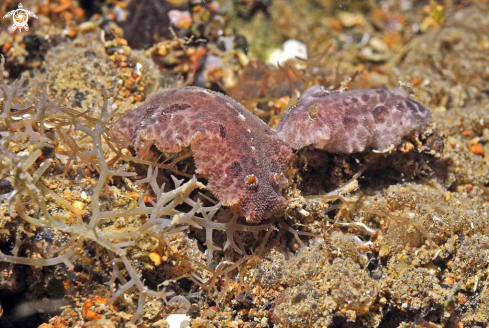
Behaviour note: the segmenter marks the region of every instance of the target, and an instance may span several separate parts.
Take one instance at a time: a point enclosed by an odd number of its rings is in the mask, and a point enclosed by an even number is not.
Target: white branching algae
[[[144,316],[144,306],[150,298],[158,298],[166,302],[168,297],[175,294],[170,287],[162,286],[152,289],[145,284],[141,269],[133,259],[133,254],[141,241],[153,238],[160,246],[170,242],[172,237],[191,228],[205,230],[205,244],[211,257],[213,251],[231,249],[243,255],[245,251],[235,242],[236,234],[258,233],[269,229],[269,225],[249,226],[238,223],[236,217],[227,222],[216,222],[212,219],[221,207],[220,203],[205,205],[205,199],[199,196],[198,190],[203,190],[207,187],[194,177],[180,180],[173,176],[170,183],[158,184],[158,168],[148,168],[146,178],[137,180],[137,175],[128,164],[120,163],[119,159],[130,161],[131,157],[123,154],[117,141],[111,134],[110,125],[114,112],[109,110],[111,102],[106,100],[101,108],[92,108],[88,111],[80,112],[62,107],[43,96],[31,102],[26,99],[24,81],[20,80],[9,85],[2,82],[0,86],[1,124],[0,153],[1,159],[0,176],[12,187],[0,196],[8,207],[6,220],[14,222],[16,228],[12,230],[2,229],[3,233],[14,234],[12,251],[0,251],[0,262],[42,267],[63,264],[71,271],[84,259],[87,248],[101,249],[112,260],[112,272],[107,283],[112,294],[107,304],[114,304],[126,293],[136,292],[138,299],[131,322],[136,323]],[[196,262],[197,269],[183,275],[209,291],[215,287],[217,277],[228,274],[250,257],[244,256],[237,262],[224,261],[215,270]],[[24,245],[29,238],[21,237],[20,228],[24,223],[31,225],[30,231],[40,228],[52,229],[57,237],[51,244],[49,251],[26,251]],[[110,186],[119,179],[127,179],[138,190],[147,190],[146,194],[140,193],[127,205],[115,206],[116,196],[112,194]],[[73,201],[71,190],[57,188],[60,184],[71,185],[69,178],[78,175],[81,169],[87,169],[81,179],[87,186],[83,201]],[[222,246],[215,245],[213,239],[215,230],[225,233],[226,240]],[[115,228],[114,223],[121,220],[125,223]],[[98,113],[96,118],[90,113]]]

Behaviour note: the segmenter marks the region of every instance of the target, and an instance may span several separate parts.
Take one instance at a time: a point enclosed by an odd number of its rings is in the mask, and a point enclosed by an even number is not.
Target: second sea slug
[[[286,201],[281,194],[281,190],[287,183],[285,175],[292,153],[291,149],[277,137],[276,133],[259,118],[231,98],[219,93],[196,87],[184,87],[156,94],[148,98],[146,102],[116,123],[115,128],[120,134],[130,140],[139,156],[146,157],[153,143],[159,151],[170,153],[178,153],[187,147],[191,148],[198,173],[208,178],[208,188],[222,203],[245,215],[248,222],[259,222],[284,206]]]
[[[308,146],[334,153],[350,153],[361,152],[369,149],[382,150],[399,144],[403,138],[414,130],[419,130],[425,127],[431,121],[431,114],[429,110],[419,103],[409,99],[409,92],[399,87],[391,91],[380,89],[341,91],[329,91],[318,85],[315,85],[307,89],[295,106],[291,107],[280,122],[278,129],[278,137],[295,149],[300,149]]]

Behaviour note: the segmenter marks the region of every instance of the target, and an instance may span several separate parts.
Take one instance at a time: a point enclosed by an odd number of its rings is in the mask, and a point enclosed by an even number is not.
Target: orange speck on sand
[[[131,198],[135,200],[139,199],[139,194],[136,192],[129,192],[128,194]]]
[[[95,319],[99,319],[102,317],[101,314],[96,312],[95,309],[99,311],[103,310],[103,305],[106,305],[109,301],[105,298],[97,296],[93,296],[93,297],[88,298],[84,303],[82,307],[82,315],[84,319],[85,320],[90,321]]]
[[[415,86],[419,85],[421,83],[421,79],[419,78],[413,78],[412,80],[412,84]]]
[[[127,46],[128,45],[128,41],[125,39],[121,38],[117,38],[117,42],[121,45]]]
[[[161,265],[162,261],[161,255],[157,252],[153,252],[149,254],[149,256],[152,262],[157,266]]]
[[[192,64],[191,70],[194,72],[200,67],[201,60],[206,53],[207,53],[207,49],[203,48],[199,48],[196,52],[191,55],[190,57]]]
[[[79,8],[75,9],[75,15],[77,20],[82,20],[84,16],[84,14],[85,14],[83,9]]]
[[[468,145],[469,150],[474,154],[482,156],[485,156],[485,152],[483,146],[479,143],[474,144]]]
[[[12,47],[12,43],[9,42],[9,43],[4,44],[3,49],[2,47],[2,52],[4,53],[8,52],[8,50]]]

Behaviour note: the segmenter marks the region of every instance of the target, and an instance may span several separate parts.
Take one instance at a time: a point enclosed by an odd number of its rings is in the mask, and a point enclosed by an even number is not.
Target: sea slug
[[[245,215],[248,222],[260,222],[284,206],[286,202],[281,193],[282,188],[287,184],[286,173],[292,154],[290,147],[277,138],[277,134],[259,118],[231,98],[219,93],[196,87],[183,87],[152,95],[139,107],[132,111],[115,124],[116,131],[126,138],[133,144],[138,156],[146,156],[153,143],[159,151],[170,153],[180,153],[185,146],[191,148],[198,173],[207,178],[209,190],[226,206],[230,206],[237,212]]]
[[[380,89],[341,91],[329,91],[318,85],[315,85],[306,90],[296,105],[291,107],[281,121],[278,127],[278,137],[296,150],[309,146],[335,153],[348,153],[361,152],[368,149],[381,150],[400,143],[403,138],[414,130],[423,129],[431,121],[431,113],[422,105],[408,98],[409,92],[399,87],[391,91]]]

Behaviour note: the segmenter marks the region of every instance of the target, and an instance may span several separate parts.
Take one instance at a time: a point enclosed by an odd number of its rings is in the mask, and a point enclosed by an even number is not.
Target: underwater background
[[[76,327],[239,327],[488,327],[489,318],[489,164],[486,156],[489,152],[489,2],[482,0],[347,0],[25,0],[0,1],[0,259],[0,327]]]

